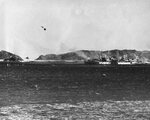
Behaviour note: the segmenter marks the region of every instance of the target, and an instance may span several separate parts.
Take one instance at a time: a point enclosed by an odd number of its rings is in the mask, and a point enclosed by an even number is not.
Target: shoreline
[[[37,61],[22,61],[24,62],[17,61],[13,62],[15,61],[8,61],[10,62],[6,61],[0,61],[0,66],[8,66],[6,67],[11,66],[19,66],[34,65],[40,65],[47,66],[45,65],[50,66],[82,66],[93,67],[91,66],[100,67],[150,67],[150,64],[148,63],[144,63],[140,64],[142,63],[127,64],[122,64],[118,63],[117,65],[107,64],[86,64],[82,61],[83,62],[72,62],[58,61],[60,62],[56,61],[39,61],[41,62]]]

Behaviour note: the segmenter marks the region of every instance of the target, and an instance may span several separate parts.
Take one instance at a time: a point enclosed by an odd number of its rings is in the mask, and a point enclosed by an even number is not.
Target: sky
[[[14,53],[24,58],[27,56],[30,58],[34,59],[41,55],[54,53],[56,54],[78,50],[88,49],[89,50],[99,50],[122,49],[129,49],[146,50],[150,50],[150,0],[0,0],[0,50],[6,50],[10,52]],[[46,31],[41,27],[42,26],[46,27]]]

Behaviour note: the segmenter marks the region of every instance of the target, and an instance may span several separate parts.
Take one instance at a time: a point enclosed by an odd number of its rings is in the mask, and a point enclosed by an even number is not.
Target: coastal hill
[[[128,50],[120,50],[114,49],[116,50],[101,51],[85,50],[80,50],[72,52],[70,52],[62,54],[53,54],[41,55],[35,60],[80,60],[95,59],[99,59],[99,60],[103,58],[106,58],[107,61],[109,58],[115,58],[119,60],[120,61],[125,61],[129,60],[136,61],[146,62],[150,62],[150,51],[144,51]]]
[[[19,56],[9,52],[2,50],[0,52],[0,59],[8,59],[12,57],[16,59],[17,60],[18,60],[22,61],[23,59]]]

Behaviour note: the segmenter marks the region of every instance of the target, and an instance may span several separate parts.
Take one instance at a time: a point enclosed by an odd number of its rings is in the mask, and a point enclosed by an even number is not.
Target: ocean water
[[[18,113],[14,112],[14,110],[27,109],[24,111],[28,111],[35,107],[42,106],[51,106],[56,105],[60,107],[63,106],[62,109],[65,110],[65,105],[73,106],[73,112],[71,107],[67,107],[68,112],[62,112],[62,114],[66,114],[68,117],[63,119],[71,119],[69,118],[73,113],[80,113],[74,118],[78,118],[83,113],[85,113],[83,119],[94,119],[93,117],[97,111],[100,111],[106,107],[105,115],[109,113],[116,114],[125,116],[126,112],[130,113],[131,105],[133,109],[131,110],[133,114],[129,116],[132,116],[140,112],[136,112],[136,110],[141,110],[141,106],[145,106],[140,113],[144,114],[146,113],[146,119],[149,119],[150,105],[149,106],[150,94],[150,67],[148,66],[113,66],[84,65],[53,65],[27,64],[29,65],[19,66],[14,65],[6,66],[1,66],[0,73],[0,106],[1,104],[0,114],[4,117],[8,117],[8,113],[5,115],[5,108],[8,112],[10,108],[13,112],[12,115],[20,115],[24,112]],[[54,109],[48,108],[47,112],[50,111],[54,114],[45,114],[51,118],[57,111],[57,113],[62,110],[58,109]],[[108,116],[102,115],[94,118],[98,119],[106,117],[107,120],[112,115]],[[39,108],[41,111],[41,115],[39,119],[42,119],[43,115],[42,110],[47,108],[41,107],[44,109]],[[37,108],[35,114],[26,114],[33,116],[38,112]],[[82,110],[75,109],[82,106]],[[109,106],[98,107],[104,104]],[[92,116],[87,115],[89,112],[89,110]],[[61,115],[58,114],[56,118],[60,117]],[[123,108],[117,107],[123,105]],[[95,108],[91,107],[95,104]],[[117,112],[114,113],[114,108]],[[123,111],[126,109],[127,111]],[[99,115],[100,113],[96,113]],[[120,110],[123,112],[118,111]]]
[[[71,103],[88,101],[92,101],[119,100],[150,100],[150,67],[140,66],[131,66],[133,67],[127,66],[113,67],[109,66],[85,65],[30,65],[20,66],[11,66],[7,67],[5,66],[1,66],[0,73],[0,102],[1,106],[5,105],[23,103],[40,103],[63,102],[67,102]]]

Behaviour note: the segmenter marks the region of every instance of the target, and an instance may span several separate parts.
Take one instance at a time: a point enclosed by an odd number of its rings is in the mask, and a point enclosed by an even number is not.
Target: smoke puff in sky
[[[23,0],[0,0],[0,16],[1,14],[0,24],[1,28],[0,29],[0,48],[17,54],[24,58],[24,57],[28,56],[31,58],[37,58],[40,54],[57,53],[61,53],[75,50],[84,49],[96,50],[119,49],[126,49],[149,50],[150,46],[150,0]],[[46,32],[40,27],[42,26],[46,27]]]

